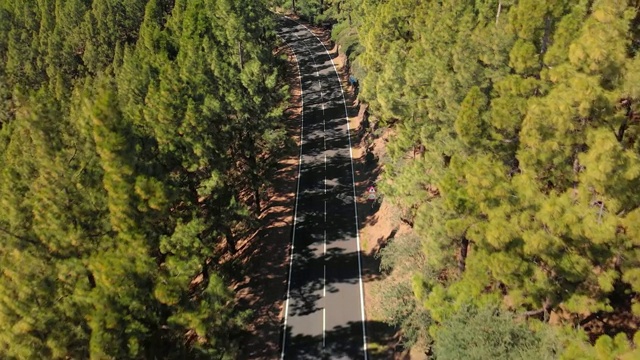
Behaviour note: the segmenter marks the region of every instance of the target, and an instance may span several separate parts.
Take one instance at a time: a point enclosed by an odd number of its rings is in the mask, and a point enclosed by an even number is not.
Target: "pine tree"
[[[458,1],[414,5],[408,13],[403,3],[365,2],[363,23],[355,25],[365,52],[356,60],[364,71],[361,98],[371,102],[371,112],[395,129],[388,146],[390,158],[384,165],[383,192],[400,210],[402,218],[421,239],[424,251],[424,261],[436,275],[412,282],[415,293],[433,320],[430,333],[435,335],[446,317],[459,312],[462,303],[496,304],[539,318],[558,311],[573,315],[577,322],[596,316],[637,311],[637,255],[634,249],[637,236],[638,200],[633,190],[638,186],[638,158],[637,127],[635,123],[637,70],[636,51],[630,40],[635,32],[637,11],[626,2],[486,1],[471,3]],[[387,9],[398,7],[393,17]],[[393,249],[383,256],[394,257]]]
[[[272,18],[262,2],[237,5],[232,2],[202,0],[197,2],[101,0],[91,1],[38,1],[0,2],[0,93],[2,97],[0,137],[1,260],[4,271],[0,279],[0,316],[6,326],[0,330],[0,353],[3,358],[235,358],[238,335],[245,315],[237,312],[220,263],[220,242],[228,241],[233,251],[236,228],[250,226],[249,201],[239,195],[261,186],[285,140],[278,122],[285,89],[277,90],[280,83],[279,64],[272,59]],[[227,23],[218,18],[216,10],[233,20]]]
[[[487,307],[478,309],[468,305],[455,314],[447,318],[435,338],[434,347],[435,356],[440,359],[555,359],[558,345],[554,340],[550,339],[551,334],[537,333],[528,328],[526,324],[514,318],[512,314]]]

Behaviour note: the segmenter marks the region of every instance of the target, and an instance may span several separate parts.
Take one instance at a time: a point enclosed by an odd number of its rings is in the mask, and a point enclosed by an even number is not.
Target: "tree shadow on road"
[[[294,346],[288,347],[285,353],[285,359],[300,359],[304,360],[309,359],[353,359],[364,358],[362,332],[363,322],[351,322],[344,326],[338,327],[327,330],[324,336],[324,347],[322,335],[311,336],[307,335],[298,335],[291,337],[290,328],[287,329],[287,338]],[[378,321],[366,321],[364,324],[367,330],[374,330],[367,334],[367,354],[369,359],[389,359],[393,358],[394,350],[380,344],[396,343],[395,331],[386,324]]]

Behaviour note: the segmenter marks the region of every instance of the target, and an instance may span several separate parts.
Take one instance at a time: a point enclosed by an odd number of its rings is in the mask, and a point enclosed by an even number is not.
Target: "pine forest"
[[[0,0],[0,268],[0,357],[4,359],[234,359],[236,336],[243,326],[243,314],[236,311],[225,276],[217,261],[222,254],[234,251],[234,230],[251,222],[266,172],[270,171],[271,162],[287,141],[279,122],[284,98],[279,60],[271,55],[275,42],[273,17],[264,3],[249,0]]]
[[[255,226],[266,189],[279,159],[292,145],[282,120],[291,96],[285,78],[286,58],[274,52],[283,42],[275,35],[280,11],[296,15],[306,23],[329,29],[359,83],[358,102],[365,104],[374,135],[389,133],[377,187],[409,232],[392,239],[379,253],[381,280],[372,295],[385,305],[380,317],[400,332],[403,345],[436,360],[493,359],[640,360],[640,0],[0,0],[0,359],[237,359],[249,315],[237,307],[229,277],[234,271],[220,261],[237,250],[237,233]]]

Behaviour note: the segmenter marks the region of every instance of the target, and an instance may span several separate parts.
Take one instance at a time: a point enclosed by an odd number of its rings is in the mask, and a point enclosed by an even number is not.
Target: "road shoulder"
[[[301,96],[295,57],[288,47],[283,47],[275,50],[275,56],[287,55],[287,71],[285,78],[290,90],[290,102],[284,117],[288,133],[295,143],[278,163],[277,172],[271,182],[273,186],[269,189],[263,211],[259,218],[260,225],[257,231],[239,242],[238,246],[239,250],[233,259],[245,272],[238,275],[232,287],[235,292],[239,311],[249,310],[251,314],[247,320],[247,330],[242,339],[241,359],[279,359],[284,302],[286,294],[288,267],[296,185],[300,136]]]

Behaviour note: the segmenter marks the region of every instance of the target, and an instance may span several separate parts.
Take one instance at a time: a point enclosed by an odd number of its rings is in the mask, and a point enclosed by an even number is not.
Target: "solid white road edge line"
[[[284,317],[283,326],[283,333],[281,359],[284,359],[286,345],[287,327],[288,313],[290,298],[291,281],[293,266],[296,227],[297,223],[297,217],[298,201],[300,184],[302,157],[303,140],[304,118],[304,100],[302,84],[301,72],[297,56],[293,47],[287,43],[286,45],[290,48],[294,56],[298,70],[298,75],[300,87],[301,109],[301,120],[300,143],[299,163],[298,170],[298,176],[296,190],[296,198],[294,208],[294,217],[290,257],[290,265],[287,288],[287,293]]]
[[[352,144],[351,143],[348,110],[346,104],[346,100],[341,80],[339,77],[337,69],[334,62],[325,45],[311,30],[304,25],[290,18],[288,18],[302,26],[314,36],[322,45],[330,59],[336,75],[339,81],[345,110],[345,118],[347,123],[350,157],[351,162],[353,187],[354,202],[354,206],[356,225],[357,249],[358,251],[359,279],[362,323],[364,354],[364,360],[368,359],[367,351],[366,330],[366,324],[365,326],[366,319],[364,309],[364,297],[362,277],[361,249],[360,244],[358,224],[358,216],[355,185],[355,174],[353,164]]]

